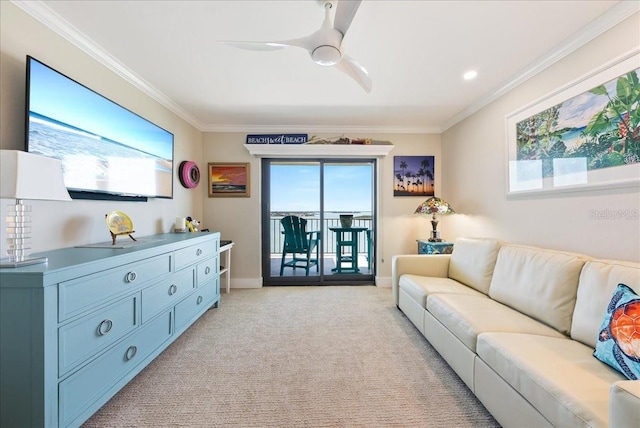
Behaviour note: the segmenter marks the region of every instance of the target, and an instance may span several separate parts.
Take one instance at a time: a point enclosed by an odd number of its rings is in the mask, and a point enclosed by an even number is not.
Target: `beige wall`
[[[9,2],[1,1],[0,9],[0,149],[24,149],[25,67],[25,58],[27,53],[173,133],[175,138],[174,153],[177,166],[181,160],[194,160],[199,162],[202,157],[202,133],[118,76],[66,40],[49,29]],[[174,174],[174,200],[152,199],[145,203],[135,202],[84,201],[62,202],[33,201],[33,250],[38,251],[109,240],[110,236],[104,220],[105,213],[120,209],[132,218],[137,236],[141,236],[171,231],[176,215],[201,217],[206,188],[201,186],[194,190],[188,190],[182,187]],[[9,201],[1,200],[0,218],[4,219]],[[6,246],[2,227],[1,251],[4,257]]]
[[[416,253],[416,238],[427,237],[430,226],[426,218],[412,214],[422,197],[393,197],[393,155],[434,155],[436,159],[436,194],[448,200],[461,215],[442,218],[439,229],[445,239],[452,240],[460,236],[494,236],[504,240],[586,253],[594,256],[630,260],[640,260],[640,227],[638,219],[592,220],[591,210],[605,208],[612,210],[640,210],[640,196],[637,191],[603,191],[561,196],[508,200],[505,196],[505,116],[639,44],[639,19],[636,15],[442,134],[373,134],[366,137],[391,141],[396,147],[379,162],[379,186],[378,275],[380,284],[388,284],[391,272],[390,264],[393,254]],[[224,239],[234,239],[233,266],[234,286],[259,286],[261,282],[260,261],[260,161],[250,156],[243,146],[246,133],[202,133],[82,51],[10,3],[2,0],[0,9],[0,148],[23,149],[25,55],[33,56],[174,133],[176,166],[181,160],[195,160],[203,173],[201,185],[196,189],[184,189],[174,175],[174,200],[157,199],[144,203],[95,201],[51,202],[34,202],[33,248],[38,251],[108,240],[109,236],[104,221],[104,213],[120,209],[132,216],[138,236],[170,231],[176,216],[192,216],[202,221],[204,227],[220,231]],[[250,162],[252,166],[252,194],[250,198],[207,198],[206,162]],[[0,219],[5,217],[7,200],[1,200]],[[3,255],[6,248],[3,235],[0,246]]]
[[[261,251],[260,212],[261,207],[260,188],[260,159],[251,156],[244,146],[246,133],[204,133],[204,162],[251,162],[251,196],[247,198],[208,198],[204,205],[204,222],[207,226],[220,231],[224,239],[231,239],[236,243],[233,250],[233,287],[256,287],[261,285]],[[441,164],[440,135],[432,134],[367,134],[368,138],[390,141],[394,146],[390,154],[378,161],[378,219],[379,223],[377,249],[378,275],[378,283],[384,285],[388,283],[391,275],[391,257],[395,254],[417,252],[416,237],[427,237],[430,226],[425,217],[413,215],[414,209],[426,198],[420,197],[393,197],[393,156],[404,155],[435,155],[436,194],[439,190]],[[336,135],[319,135],[333,138]]]
[[[447,217],[442,224],[452,238],[463,236],[492,236],[508,241],[585,253],[595,257],[639,261],[640,257],[640,195],[637,190],[614,190],[581,192],[569,194],[508,199],[505,195],[506,155],[505,117],[510,114],[640,45],[640,18],[638,13],[625,21],[452,128],[443,133],[443,196],[460,212],[466,214]],[[594,210],[607,210],[627,214],[611,219],[595,219]]]

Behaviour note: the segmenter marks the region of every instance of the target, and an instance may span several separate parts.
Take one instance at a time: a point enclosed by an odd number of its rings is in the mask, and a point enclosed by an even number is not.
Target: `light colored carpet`
[[[251,290],[235,290],[222,296],[221,306],[208,312],[88,421],[85,427],[235,427],[498,427],[497,423],[404,315],[393,304],[390,290],[367,286],[269,287]]]

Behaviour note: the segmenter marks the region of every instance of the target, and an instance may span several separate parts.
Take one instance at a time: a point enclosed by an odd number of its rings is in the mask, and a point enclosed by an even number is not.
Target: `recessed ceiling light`
[[[470,70],[463,75],[463,78],[466,80],[471,80],[477,77],[478,72],[474,70]]]

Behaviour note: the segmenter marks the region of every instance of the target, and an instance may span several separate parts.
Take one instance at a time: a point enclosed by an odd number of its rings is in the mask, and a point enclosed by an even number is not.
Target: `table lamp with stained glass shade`
[[[27,252],[30,248],[31,234],[31,206],[24,203],[25,200],[72,201],[66,189],[64,182],[61,162],[56,159],[16,150],[0,150],[0,199],[15,199],[15,203],[8,206],[9,210],[6,219],[6,241],[8,258],[0,259],[0,268],[15,267],[48,262],[46,257],[32,258],[27,256]]]
[[[432,229],[430,237],[427,241],[432,242],[440,242],[444,241],[440,237],[437,227],[439,221],[436,215],[438,214],[443,215],[454,214],[455,212],[451,206],[447,202],[440,198],[434,196],[426,200],[418,206],[414,213],[417,214],[421,214],[432,215],[431,221]]]

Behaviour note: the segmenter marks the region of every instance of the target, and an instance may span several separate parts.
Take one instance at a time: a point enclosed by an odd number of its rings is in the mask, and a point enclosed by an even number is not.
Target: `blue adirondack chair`
[[[318,264],[320,235],[320,231],[306,231],[307,220],[296,216],[285,216],[280,220],[285,238],[284,241],[280,271],[282,277],[285,267],[290,267],[295,270],[297,267],[304,268],[307,277],[311,266],[316,266],[316,271],[319,272]],[[293,258],[289,261],[285,261],[288,254]]]

